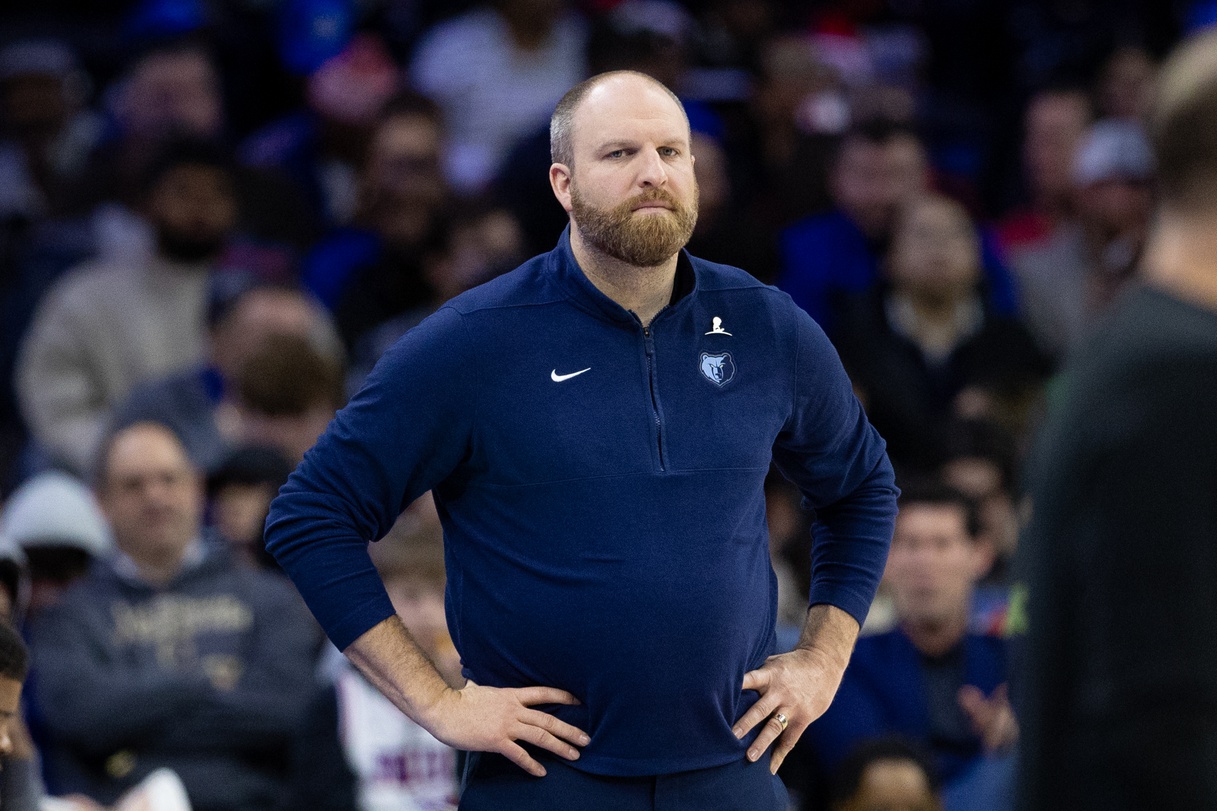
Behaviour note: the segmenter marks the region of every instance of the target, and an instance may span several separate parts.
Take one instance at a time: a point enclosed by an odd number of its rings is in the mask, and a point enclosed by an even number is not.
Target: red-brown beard
[[[695,181],[691,206],[681,205],[671,193],[662,188],[653,188],[611,208],[599,208],[589,203],[579,192],[577,185],[572,182],[572,214],[584,241],[597,250],[629,265],[637,267],[653,267],[663,264],[688,243],[696,223],[698,190]],[[634,209],[649,202],[662,202],[671,209],[666,214],[635,216]]]

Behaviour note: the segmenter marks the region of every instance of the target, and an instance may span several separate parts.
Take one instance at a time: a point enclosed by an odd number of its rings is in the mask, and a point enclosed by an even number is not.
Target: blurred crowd
[[[689,114],[701,198],[691,253],[742,268],[789,293],[828,332],[889,451],[905,491],[886,577],[838,699],[781,770],[799,809],[1007,809],[1017,725],[1008,700],[1009,638],[1021,615],[1010,567],[1020,528],[1020,466],[1059,368],[1123,286],[1134,283],[1154,201],[1154,163],[1144,129],[1159,59],[1185,33],[1217,20],[1210,0],[703,0],[7,0],[0,15],[0,612],[26,632],[35,665],[0,787],[0,808],[180,808],[184,796],[197,811],[452,808],[458,757],[399,714],[323,641],[304,607],[262,550],[262,520],[279,485],[390,344],[448,299],[555,245],[567,220],[547,185],[549,116],[562,93],[586,76],[613,68],[645,71],[678,92]],[[426,500],[407,511],[375,559],[407,624],[454,680],[460,671],[444,625],[442,544],[434,509]],[[771,546],[780,586],[779,643],[793,645],[805,608],[810,521],[785,480],[768,487]],[[148,800],[166,768],[183,789]]]

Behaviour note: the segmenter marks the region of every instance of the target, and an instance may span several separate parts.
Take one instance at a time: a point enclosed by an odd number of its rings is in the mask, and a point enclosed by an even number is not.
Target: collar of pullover
[[[582,309],[606,320],[627,324],[637,324],[635,315],[607,296],[594,285],[579,266],[570,245],[570,229],[569,224],[561,234],[557,246],[548,256],[548,271],[551,277],[569,299]],[[657,320],[670,310],[687,304],[697,289],[697,274],[688,252],[682,249],[678,258],[676,273],[672,296],[668,305],[656,316]]]

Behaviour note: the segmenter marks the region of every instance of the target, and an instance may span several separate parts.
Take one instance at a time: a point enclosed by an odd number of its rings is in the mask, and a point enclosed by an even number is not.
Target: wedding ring
[[[784,714],[779,712],[772,717],[780,724],[783,731],[787,728],[788,724],[788,718]]]

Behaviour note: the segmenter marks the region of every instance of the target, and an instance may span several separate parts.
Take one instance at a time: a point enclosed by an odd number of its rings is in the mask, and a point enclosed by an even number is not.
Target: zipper
[[[649,327],[644,326],[643,331],[645,352],[647,361],[648,379],[651,406],[656,428],[656,439],[659,464],[659,470],[662,472],[666,470],[663,448],[663,428],[659,408],[656,383],[656,373],[654,357],[654,343],[652,334]]]

